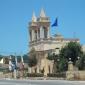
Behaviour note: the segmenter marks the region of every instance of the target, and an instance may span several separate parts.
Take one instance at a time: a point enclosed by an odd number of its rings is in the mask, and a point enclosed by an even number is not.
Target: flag
[[[52,25],[52,27],[57,26],[58,26],[58,22],[57,17]]]
[[[24,70],[24,67],[23,62],[20,62],[19,67],[20,70]]]
[[[23,64],[24,66],[24,60],[22,55],[21,57],[21,61]]]
[[[17,69],[16,61],[12,61],[12,59],[10,55],[9,62],[9,70],[11,71],[15,71],[13,70]]]
[[[15,58],[16,66],[17,64],[17,55]]]
[[[13,62],[9,61],[9,70],[12,71],[12,63]]]
[[[11,57],[10,55],[9,62],[9,70],[12,71],[12,66]]]
[[[13,70],[17,69],[16,61],[13,61],[12,64],[12,70],[15,71]]]

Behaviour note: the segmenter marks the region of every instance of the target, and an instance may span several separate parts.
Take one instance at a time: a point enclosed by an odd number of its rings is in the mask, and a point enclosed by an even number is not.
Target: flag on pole
[[[21,56],[21,61],[19,65],[20,65],[19,68],[20,70],[24,70],[24,63],[23,56]]]
[[[12,64],[11,57],[10,55],[9,62],[9,70],[12,71]]]
[[[16,68],[17,69],[16,61],[14,61],[12,62],[12,66],[13,72]]]
[[[9,62],[9,70],[12,71],[13,71],[17,68],[16,61],[12,61],[12,59],[10,55]]]
[[[15,57],[16,69],[18,64],[17,57],[17,56],[15,56]]]
[[[57,17],[52,25],[52,27],[57,26],[58,26],[58,22]]]
[[[24,65],[23,55],[22,57],[21,55],[21,61],[23,64]]]

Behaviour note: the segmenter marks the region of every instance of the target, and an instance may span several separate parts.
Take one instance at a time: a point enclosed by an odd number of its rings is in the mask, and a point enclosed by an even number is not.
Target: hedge
[[[66,73],[64,72],[60,73],[55,73],[47,74],[48,77],[64,77],[65,78],[66,77]]]
[[[40,73],[27,73],[27,77],[43,77],[44,75]]]

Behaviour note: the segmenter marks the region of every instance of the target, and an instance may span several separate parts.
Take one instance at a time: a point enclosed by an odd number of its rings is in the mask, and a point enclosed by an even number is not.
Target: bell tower
[[[34,12],[33,11],[32,19],[30,23],[29,24],[29,30],[30,42],[35,41],[38,39],[37,33],[38,35],[37,29],[38,31],[37,23],[37,19]]]
[[[41,50],[38,50],[43,46],[40,45],[45,43],[44,42],[44,41],[50,38],[50,21],[49,17],[47,17],[43,8],[42,8],[40,12],[40,14],[38,18],[36,17],[34,11],[33,13],[31,21],[29,23],[29,31],[30,41],[29,46],[31,50],[32,47],[35,48],[36,51],[42,51],[45,49]],[[38,48],[39,48],[39,49],[38,49]]]
[[[41,68],[42,61],[40,60],[45,59],[46,59],[46,58],[48,55],[48,51],[50,44],[49,46],[50,36],[50,21],[49,17],[47,17],[43,8],[42,8],[40,12],[40,14],[38,18],[36,17],[34,11],[33,13],[31,21],[29,23],[29,32],[30,40],[29,45],[30,49],[29,47],[30,51],[33,47],[35,49],[37,56],[38,64],[37,62],[37,67],[36,67],[38,71],[39,72]]]
[[[49,17],[46,16],[44,9],[41,9],[40,15],[37,20],[40,32],[40,39],[48,39],[50,36],[50,22]]]

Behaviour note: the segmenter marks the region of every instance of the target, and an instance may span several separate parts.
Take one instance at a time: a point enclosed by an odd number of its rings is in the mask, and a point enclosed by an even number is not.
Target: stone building
[[[56,36],[54,37],[51,36],[50,31],[51,24],[50,23],[50,18],[46,15],[44,10],[42,9],[41,8],[40,16],[37,18],[35,15],[35,13],[33,13],[32,19],[29,23],[29,27],[28,27],[30,39],[29,43],[30,51],[32,48],[36,48],[35,49],[37,53],[38,61],[38,65],[35,67],[38,69],[37,72],[40,72],[40,69],[43,67],[45,69],[46,69],[47,72],[45,73],[49,73],[51,71],[52,73],[53,67],[53,61],[48,61],[46,60],[46,56],[47,58],[49,51],[50,53],[54,53],[58,54],[60,49],[65,46],[68,42],[72,41],[75,42],[73,41],[79,42],[79,39],[75,38],[71,39],[72,38],[68,38],[68,39],[63,37],[61,34],[56,34]],[[48,62],[48,65],[47,66],[43,66],[46,63],[47,62]],[[47,70],[51,69],[50,70],[50,71]]]

